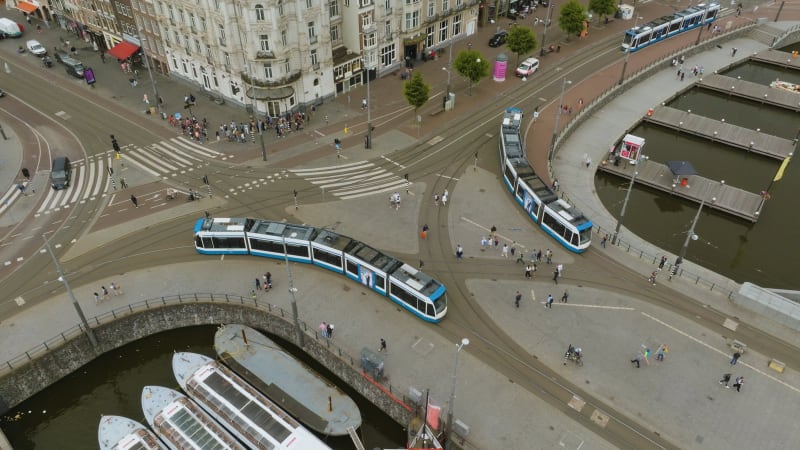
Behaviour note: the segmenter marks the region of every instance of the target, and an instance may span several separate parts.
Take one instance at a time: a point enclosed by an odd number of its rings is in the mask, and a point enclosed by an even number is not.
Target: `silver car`
[[[37,40],[28,40],[26,44],[28,51],[33,54],[37,56],[41,57],[47,54],[46,48],[40,44]]]

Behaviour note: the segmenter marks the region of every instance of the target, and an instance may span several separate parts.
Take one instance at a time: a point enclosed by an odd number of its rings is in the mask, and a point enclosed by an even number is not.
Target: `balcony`
[[[257,51],[255,56],[255,60],[262,60],[275,59],[275,53],[272,51],[268,51],[260,50],[258,51]]]
[[[302,71],[298,70],[282,78],[278,79],[268,80],[257,78],[252,78],[246,73],[242,72],[240,75],[243,81],[253,86],[271,88],[284,86],[292,83],[298,80],[302,75]]]

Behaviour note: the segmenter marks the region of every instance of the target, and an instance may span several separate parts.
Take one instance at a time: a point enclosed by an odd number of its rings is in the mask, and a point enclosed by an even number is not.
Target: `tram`
[[[425,321],[439,323],[447,313],[447,299],[445,286],[430,276],[399,260],[364,243],[326,229],[251,218],[201,218],[194,225],[194,239],[196,251],[202,254],[220,255],[233,254],[250,255],[278,259],[286,259],[296,262],[315,265],[340,274],[369,288],[382,296],[387,297],[411,313]]]
[[[557,195],[535,172],[525,157],[524,146],[521,139],[521,130],[523,111],[517,108],[508,108],[504,114],[500,132],[499,153],[504,184],[533,222],[537,224],[560,244],[572,252],[582,253],[590,246],[593,223],[574,207]]]
[[[647,46],[698,27],[708,25],[716,20],[720,11],[720,5],[716,3],[699,4],[627,30],[621,48],[624,52],[634,52]]]

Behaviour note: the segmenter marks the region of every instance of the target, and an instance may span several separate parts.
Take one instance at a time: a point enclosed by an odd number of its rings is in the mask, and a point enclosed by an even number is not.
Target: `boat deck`
[[[791,53],[781,51],[773,49],[760,52],[750,57],[750,60],[792,69],[796,70],[800,70],[800,58],[793,58]]]
[[[110,415],[101,417],[98,429],[98,439],[100,450],[166,450],[167,448],[156,436],[143,425],[126,417]]]
[[[782,161],[795,150],[795,141],[782,138],[702,116],[685,111],[665,106],[654,108],[653,113],[643,118],[646,122],[656,124],[663,127],[673,129],[681,133],[685,133],[701,137],[733,147]]]

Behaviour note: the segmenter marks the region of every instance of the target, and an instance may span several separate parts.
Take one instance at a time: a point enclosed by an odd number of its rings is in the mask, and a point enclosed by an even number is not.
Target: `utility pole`
[[[295,337],[297,345],[301,348],[303,347],[304,343],[303,335],[299,324],[298,311],[295,294],[297,290],[294,286],[290,263],[288,256],[285,236],[282,239],[285,261],[287,269],[289,284],[289,291],[291,295],[291,301],[292,313],[295,331]]]

